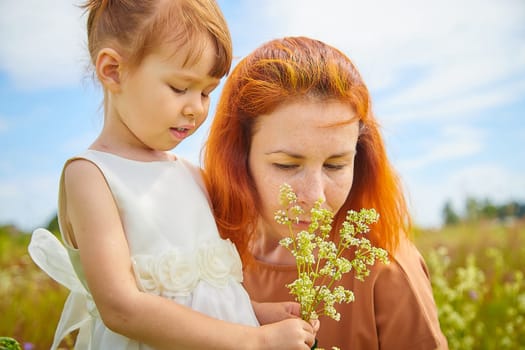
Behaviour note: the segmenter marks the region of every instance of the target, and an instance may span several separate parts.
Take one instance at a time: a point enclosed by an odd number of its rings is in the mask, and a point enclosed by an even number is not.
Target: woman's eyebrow
[[[274,151],[266,152],[265,155],[282,154],[283,154],[291,158],[301,159],[305,158],[304,156],[283,150],[276,150]]]
[[[356,149],[347,151],[337,154],[335,154],[329,157],[330,158],[343,158],[348,156],[352,156],[356,154],[356,150],[354,150]]]
[[[276,151],[272,151],[265,153],[265,155],[282,154],[283,154],[291,158],[299,159],[303,159],[305,158],[303,155],[297,154],[283,150],[274,150]],[[328,159],[337,158],[343,158],[349,156],[353,156],[356,154],[356,150],[350,150],[348,151],[347,151],[335,154],[329,156]]]

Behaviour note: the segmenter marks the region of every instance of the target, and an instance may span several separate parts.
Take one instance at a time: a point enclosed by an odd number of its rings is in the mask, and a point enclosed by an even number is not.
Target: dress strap
[[[71,291],[65,303],[61,317],[55,333],[53,344],[51,348],[53,350],[57,349],[61,341],[70,333],[78,329],[79,332],[75,346],[78,349],[90,349],[89,339],[91,332],[92,322],[93,318],[97,311],[91,296],[87,291],[78,278],[75,272],[66,249],[62,243],[49,231],[41,228],[33,232],[28,249],[30,255],[34,262],[53,279],[67,288]]]

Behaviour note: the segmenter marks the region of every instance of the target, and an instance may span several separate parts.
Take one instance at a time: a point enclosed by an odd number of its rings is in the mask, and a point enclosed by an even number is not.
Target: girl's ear
[[[120,85],[122,77],[122,70],[123,60],[119,53],[113,49],[109,48],[104,48],[99,51],[95,64],[97,77],[106,89],[112,92],[118,92],[120,89]]]

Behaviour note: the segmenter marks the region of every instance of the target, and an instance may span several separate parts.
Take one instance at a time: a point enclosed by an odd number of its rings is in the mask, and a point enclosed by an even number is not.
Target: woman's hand
[[[286,319],[293,318],[300,318],[300,307],[299,303],[293,302],[258,302],[252,301],[252,305],[259,323],[262,325],[278,322]]]

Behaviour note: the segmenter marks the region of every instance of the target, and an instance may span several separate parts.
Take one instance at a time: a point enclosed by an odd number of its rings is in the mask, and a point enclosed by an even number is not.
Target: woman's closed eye
[[[272,163],[273,166],[279,169],[286,170],[290,170],[299,168],[300,166],[299,164],[287,163]],[[323,164],[323,167],[328,170],[335,171],[344,169],[347,165],[346,163],[326,163],[328,164]]]
[[[272,163],[273,166],[279,169],[285,170],[289,170],[298,168],[299,166],[298,164],[280,163]]]
[[[344,169],[347,165],[348,164],[340,163],[328,163],[323,165],[326,169],[333,170],[340,170]]]

